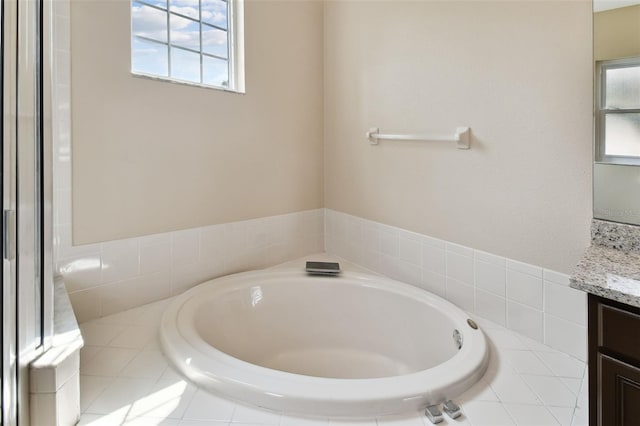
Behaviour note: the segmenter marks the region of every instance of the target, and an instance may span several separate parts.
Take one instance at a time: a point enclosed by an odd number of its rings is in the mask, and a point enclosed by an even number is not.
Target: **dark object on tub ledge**
[[[334,276],[340,274],[341,270],[338,262],[327,262],[311,261],[307,261],[305,270],[308,274],[313,275],[325,275]]]

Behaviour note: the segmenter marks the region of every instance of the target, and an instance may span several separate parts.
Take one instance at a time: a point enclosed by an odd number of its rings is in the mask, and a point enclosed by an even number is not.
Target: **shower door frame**
[[[49,347],[53,329],[52,206],[50,109],[51,67],[51,0],[2,0],[0,11],[2,55],[1,62],[2,121],[1,125],[2,145],[2,216],[2,242],[1,247],[3,263],[1,303],[2,327],[0,419],[2,426],[29,425],[29,364]]]

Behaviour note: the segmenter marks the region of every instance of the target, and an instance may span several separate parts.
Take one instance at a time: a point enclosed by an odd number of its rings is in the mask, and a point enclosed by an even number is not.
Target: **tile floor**
[[[420,413],[410,413],[406,415],[353,421],[323,418],[301,418],[257,409],[221,398],[196,387],[176,373],[162,354],[156,334],[161,314],[169,300],[165,300],[81,324],[85,345],[81,353],[81,425],[136,425],[201,426],[205,425],[262,426],[270,425],[293,426],[345,425],[360,426],[428,426],[432,424]],[[446,418],[440,425],[538,425],[587,425],[586,368],[583,362],[485,320],[477,319],[491,342],[491,359],[487,373],[478,384],[454,400],[462,406],[463,416],[455,420]]]

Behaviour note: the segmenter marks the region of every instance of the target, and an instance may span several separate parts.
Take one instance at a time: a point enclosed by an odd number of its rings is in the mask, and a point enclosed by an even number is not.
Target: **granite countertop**
[[[627,252],[607,247],[594,245],[589,247],[571,276],[570,283],[571,287],[609,299],[630,305],[640,307],[640,252],[631,251]]]
[[[636,226],[621,224],[594,219],[592,225],[592,243],[575,269],[570,279],[570,287],[629,305],[640,307],[640,227]]]

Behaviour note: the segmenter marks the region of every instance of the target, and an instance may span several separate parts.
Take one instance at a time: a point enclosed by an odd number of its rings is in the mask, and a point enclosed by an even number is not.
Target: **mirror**
[[[640,225],[640,0],[594,0],[594,10],[593,31],[594,35],[595,125],[594,137],[595,149],[595,160],[593,172],[593,188],[594,218],[630,224]]]

